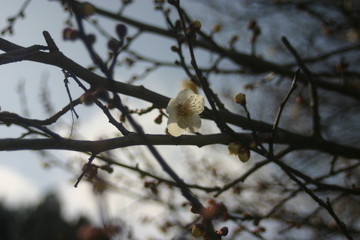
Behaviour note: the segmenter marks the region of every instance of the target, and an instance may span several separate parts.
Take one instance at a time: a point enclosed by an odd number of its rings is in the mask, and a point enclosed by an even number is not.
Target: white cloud
[[[36,184],[33,181],[14,169],[4,166],[0,166],[0,199],[6,206],[13,207],[35,204],[39,200],[41,196],[40,191]]]
[[[70,184],[66,184],[60,185],[57,189],[57,194],[62,204],[62,213],[65,218],[69,220],[73,220],[77,218],[77,217],[81,215],[85,216],[93,221],[98,222],[99,218],[97,210],[96,201],[92,192],[91,187],[88,183],[81,182],[77,188],[75,188]]]

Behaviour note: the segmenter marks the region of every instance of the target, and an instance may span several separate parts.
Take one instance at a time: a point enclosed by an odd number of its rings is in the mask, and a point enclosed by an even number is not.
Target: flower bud
[[[120,49],[122,44],[120,44],[122,43],[113,38],[111,38],[108,42],[107,46],[109,50],[113,51],[111,52],[116,52]]]
[[[171,50],[174,52],[178,52],[179,51],[178,47],[177,47],[173,45],[172,47],[171,45]]]
[[[79,34],[78,31],[71,28],[65,28],[63,31],[63,40],[67,40],[74,41],[77,39],[78,39]]]
[[[241,162],[245,163],[249,160],[250,156],[250,152],[249,150],[244,148],[243,150],[242,148],[238,154],[238,157]]]
[[[124,38],[127,34],[127,29],[126,25],[122,24],[117,24],[116,27],[116,32],[118,36],[120,39],[124,39]]]
[[[193,91],[194,93],[198,93],[196,84],[193,82],[189,80],[183,80],[181,83],[181,89],[189,89]]]
[[[79,9],[81,14],[83,17],[87,17],[94,14],[95,12],[95,8],[91,3],[87,2],[83,2],[80,7]]]
[[[246,95],[242,93],[237,93],[233,98],[235,102],[242,105],[246,105]]]
[[[201,27],[201,22],[197,20],[193,20],[195,21],[191,21],[189,27],[190,31],[192,32],[196,32],[200,31]]]
[[[121,114],[119,119],[121,123],[122,121],[124,123],[126,120],[126,116],[123,114]]]
[[[220,24],[215,24],[212,28],[212,33],[216,33],[221,31],[221,27],[222,28]]]
[[[88,106],[93,104],[96,98],[94,94],[94,92],[90,91],[89,92],[85,92],[80,98],[80,102]]]
[[[229,154],[232,155],[238,155],[242,147],[243,146],[239,143],[230,143],[228,146]]]
[[[220,236],[226,236],[228,233],[229,232],[228,227],[222,227],[220,230],[216,231],[216,234]]]

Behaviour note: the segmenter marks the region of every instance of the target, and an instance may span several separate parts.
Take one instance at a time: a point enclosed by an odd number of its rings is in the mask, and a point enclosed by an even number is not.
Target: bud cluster
[[[188,27],[185,30],[186,33],[190,39],[194,41],[195,39],[196,41],[196,34],[201,31],[201,26],[202,26],[200,21],[196,20],[194,20],[190,22]]]
[[[68,41],[75,41],[80,38],[80,34],[78,30],[68,27],[66,28],[64,28],[62,33],[63,39],[63,40]],[[85,37],[84,41],[91,45],[95,43],[96,39],[96,36],[93,34],[89,34]]]
[[[125,24],[117,24],[115,28],[115,33],[116,31],[117,38],[111,38],[108,42],[108,49],[112,51],[113,52],[117,52],[124,44],[126,35],[127,35],[128,30]]]
[[[232,155],[237,155],[240,161],[244,163],[248,161],[250,157],[250,151],[248,147],[242,147],[244,146],[240,143],[236,142],[233,142],[228,145],[229,154]]]
[[[194,213],[198,214],[201,216],[201,220],[200,220],[192,226],[191,232],[194,237],[201,237],[205,240],[209,239],[208,233],[209,235],[209,228],[208,224],[213,220],[219,219],[220,218],[226,221],[228,218],[228,212],[227,208],[222,202],[218,202],[213,199],[209,199],[207,203],[208,203],[208,207],[196,206],[191,206],[190,211]],[[227,235],[229,231],[227,227],[223,227],[220,229],[215,231],[214,234],[215,234],[221,237]]]

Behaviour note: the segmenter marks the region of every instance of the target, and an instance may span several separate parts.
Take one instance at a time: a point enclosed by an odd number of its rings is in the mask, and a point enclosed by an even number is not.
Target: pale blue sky
[[[19,152],[0,152],[0,171],[7,174],[0,174],[0,200],[5,199],[7,203],[11,205],[32,203],[31,199],[40,198],[45,191],[57,191],[66,205],[64,212],[68,215],[74,215],[78,209],[96,219],[97,215],[96,203],[91,192],[91,188],[86,184],[81,184],[77,190],[73,188],[73,175],[57,167],[45,170],[41,165],[40,156],[34,152],[23,151]],[[21,113],[20,99],[16,91],[19,82],[24,82],[25,91],[31,118],[44,119],[46,115],[40,103],[39,90],[43,78],[48,78],[48,83],[50,94],[50,101],[54,104],[55,110],[59,110],[69,102],[64,84],[61,69],[42,64],[27,62],[21,62],[0,66],[1,85],[0,92],[0,110]],[[25,47],[35,44],[45,44],[42,34],[44,30],[48,30],[60,49],[65,55],[84,66],[91,62],[81,42],[63,42],[62,37],[63,23],[68,15],[62,11],[57,2],[44,0],[32,0],[25,12],[26,18],[18,20],[14,27],[14,36],[5,35],[1,37]],[[150,89],[170,97],[175,96],[179,89],[178,82],[186,77],[183,71],[167,68],[152,73],[147,80],[139,83]],[[102,134],[111,134],[113,129],[107,125],[107,120],[101,117],[102,113],[94,108],[87,108],[80,106],[77,110],[80,115],[79,121],[83,124],[79,131],[86,132],[85,136],[98,136]],[[173,60],[177,57],[170,49],[172,42],[168,40],[162,40],[151,35],[135,41],[136,50],[149,56],[166,60]],[[160,26],[165,26],[164,19],[159,12],[152,11],[152,1],[137,1],[126,11],[126,15]],[[16,0],[6,0],[0,10],[0,23],[1,30],[5,27],[6,19],[16,13],[24,1]],[[135,204],[127,199],[109,195],[109,205],[114,205],[114,209],[122,209]],[[164,133],[165,126],[153,125],[154,115],[150,115],[144,124],[145,128],[151,132]],[[9,128],[2,126],[0,130],[0,137],[18,137],[20,132],[13,127]],[[120,1],[114,0],[106,0],[104,1],[91,1],[110,9],[117,9]],[[115,24],[105,19],[99,19],[100,23],[111,33],[113,33]],[[54,155],[64,162],[74,154],[57,151],[53,151]],[[70,85],[73,98],[78,97],[82,92],[73,81]],[[106,41],[98,39],[96,47],[100,53],[106,51]],[[181,151],[173,147],[171,152],[163,150],[164,156],[171,158],[176,150],[178,157],[182,155]],[[130,75],[126,72],[117,72],[115,77],[119,80],[126,80]],[[68,123],[72,122],[69,113],[66,118]],[[165,80],[169,78],[170,84],[164,84]],[[130,35],[135,32],[130,28]],[[130,208],[128,214],[133,214]],[[150,106],[146,102],[143,106]],[[175,165],[180,163],[174,161]]]
[[[1,110],[15,112],[21,114],[20,98],[16,92],[17,85],[21,82],[25,83],[25,92],[28,102],[27,102],[30,112],[30,117],[40,119],[47,116],[41,106],[39,97],[40,93],[39,89],[42,83],[41,79],[47,76],[50,93],[50,100],[54,105],[56,110],[59,110],[68,103],[68,98],[63,81],[63,75],[60,69],[50,66],[42,64],[27,62],[21,62],[0,66],[1,79],[0,100]],[[57,2],[44,0],[37,0],[30,2],[25,12],[25,19],[18,19],[14,27],[14,36],[6,35],[2,37],[17,44],[24,46],[30,46],[34,44],[45,44],[41,31],[48,30],[63,53],[85,67],[90,62],[89,57],[83,46],[80,42],[64,42],[62,39],[62,32],[63,24],[67,17]],[[44,170],[40,165],[39,156],[33,152],[24,151],[20,152],[0,152],[0,166],[23,175],[30,182],[34,184],[35,192],[39,193],[45,190],[53,190],[55,185],[59,185],[59,182],[68,182],[70,175],[63,170],[55,168],[48,170]],[[25,1],[15,0],[6,0],[0,9],[0,26],[2,30],[5,27],[7,18],[17,13],[20,7]],[[155,22],[160,21],[160,16],[156,16],[153,11],[147,11],[151,7],[151,1],[144,1],[139,4],[138,2],[129,8],[128,14],[132,14],[141,12],[140,17],[148,19],[153,19]],[[89,1],[109,9],[115,9],[119,8],[119,1],[111,0],[105,1]],[[14,128],[1,127],[0,138],[19,136],[19,132]],[[78,111],[80,115],[80,121],[85,119],[95,114],[94,108],[80,108]],[[99,19],[108,32],[113,32],[115,24],[105,19]],[[97,48],[99,52],[106,52],[106,42],[102,39],[98,39],[97,44]],[[78,97],[81,93],[80,89],[73,82],[70,85],[73,97]],[[19,182],[1,178],[0,184],[12,185]],[[7,195],[5,188],[1,188],[0,195]],[[70,121],[70,115],[68,115],[66,120]],[[134,31],[130,30],[130,34]],[[12,189],[16,189],[15,185]]]
[[[29,62],[21,62],[0,66],[2,85],[0,92],[0,105],[2,110],[14,112],[21,114],[20,98],[16,92],[17,85],[21,82],[25,83],[25,92],[28,100],[27,104],[30,111],[30,117],[42,119],[46,116],[41,106],[39,97],[40,93],[39,89],[42,83],[41,79],[47,77],[52,102],[57,110],[64,106],[68,103],[68,98],[63,81],[63,75],[60,69],[47,65]],[[84,66],[88,65],[90,62],[88,55],[83,46],[80,42],[64,42],[62,39],[62,33],[63,23],[68,16],[62,10],[57,2],[44,0],[31,1],[25,12],[25,19],[18,19],[14,27],[15,34],[11,36],[7,34],[4,38],[15,43],[26,47],[35,44],[45,44],[42,31],[46,30],[49,31],[62,52],[67,56]],[[29,152],[0,152],[0,165],[8,165],[22,172],[29,177],[36,179],[41,188],[51,186],[55,180],[40,168],[35,154],[29,154]],[[153,7],[151,1],[137,1],[125,12],[131,16],[136,14],[137,18],[150,20],[155,23],[164,22],[160,14],[147,10]],[[0,27],[4,29],[7,18],[17,13],[20,7],[25,1],[14,0],[6,0],[0,11]],[[119,1],[111,0],[104,1],[89,1],[94,2],[98,5],[108,9],[115,9],[119,8]],[[18,136],[18,132],[11,128],[2,127],[0,137],[14,137]],[[114,33],[114,28],[115,24],[105,19],[99,19],[100,23],[111,33]],[[94,114],[94,109],[89,108],[84,110],[79,109],[80,116],[80,120]],[[99,52],[106,53],[106,42],[102,39],[98,39],[96,46]],[[81,91],[73,82],[70,85],[73,97],[78,97]],[[138,50],[142,47],[146,47],[148,39],[137,41]],[[167,86],[161,86],[153,82],[146,87],[153,86],[153,90],[159,90]],[[150,54],[157,52],[156,47],[148,48]],[[157,78],[163,77],[155,73],[153,78],[155,82]],[[117,77],[122,77],[120,72]],[[52,170],[50,175],[55,174]],[[165,95],[165,90],[161,92]],[[134,32],[130,30],[130,34]]]

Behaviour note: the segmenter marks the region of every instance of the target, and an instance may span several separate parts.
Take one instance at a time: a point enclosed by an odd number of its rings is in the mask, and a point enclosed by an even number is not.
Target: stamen
[[[187,104],[178,104],[177,107],[177,115],[180,116],[185,117],[191,114],[192,112],[189,105]]]

